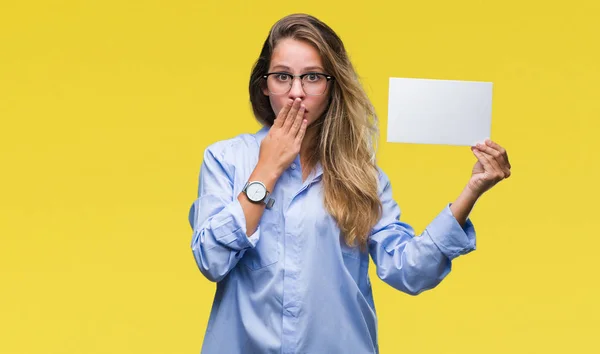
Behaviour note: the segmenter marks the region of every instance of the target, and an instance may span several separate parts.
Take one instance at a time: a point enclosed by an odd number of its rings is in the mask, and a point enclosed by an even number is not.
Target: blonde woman
[[[211,144],[205,151],[200,174],[198,196],[191,209],[189,217],[193,232],[191,246],[195,260],[202,274],[217,285],[201,353],[247,354],[252,353],[378,353],[377,319],[368,271],[369,255],[375,264],[378,277],[391,286],[408,294],[416,295],[439,284],[450,272],[452,259],[475,250],[475,230],[468,217],[477,199],[500,180],[510,176],[510,166],[505,149],[491,141],[471,149],[478,160],[463,191],[455,201],[444,206],[420,237],[416,237],[411,226],[400,221],[400,210],[393,198],[389,179],[377,165],[374,157],[378,131],[375,111],[359,82],[340,38],[324,23],[309,15],[296,14],[280,19],[271,29],[250,77],[250,98],[255,116],[264,127],[254,134],[244,134]]]

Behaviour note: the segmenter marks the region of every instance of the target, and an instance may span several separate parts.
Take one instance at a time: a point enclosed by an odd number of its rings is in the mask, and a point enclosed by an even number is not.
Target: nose
[[[301,79],[296,77],[297,78],[293,78],[292,85],[289,92],[288,91],[289,98],[294,99],[299,98],[303,99],[305,97],[305,93],[303,89]]]

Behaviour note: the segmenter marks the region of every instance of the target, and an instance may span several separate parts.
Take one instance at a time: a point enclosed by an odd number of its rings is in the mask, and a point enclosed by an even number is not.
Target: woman
[[[488,189],[511,174],[506,150],[492,141],[471,148],[477,159],[471,179],[455,202],[448,203],[420,236],[416,237],[411,226],[400,221],[400,209],[393,199],[389,178],[376,166],[374,144],[377,139],[377,118],[371,103],[361,87],[341,41],[329,27],[314,17],[302,14],[284,17],[272,27],[251,75],[249,89],[254,115],[265,126],[255,134],[244,134],[212,144],[205,150],[199,183],[199,196],[190,210],[190,223],[193,229],[192,249],[197,265],[204,276],[216,284],[216,292],[202,349],[202,353],[378,353],[377,320],[368,271],[369,256],[374,260],[379,278],[396,289],[414,296],[435,286],[450,273],[452,260],[475,249],[475,231],[468,216],[477,199]]]

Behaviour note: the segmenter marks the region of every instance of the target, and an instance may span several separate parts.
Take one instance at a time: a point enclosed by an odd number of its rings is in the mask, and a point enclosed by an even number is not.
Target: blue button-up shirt
[[[379,168],[379,193],[383,206],[383,216],[372,229],[368,243],[368,253],[346,246],[334,219],[324,207],[321,165],[303,183],[299,155],[279,179],[272,192],[275,202],[272,209],[265,209],[257,229],[251,236],[247,236],[245,216],[237,198],[258,162],[260,144],[270,128],[264,127],[255,134],[245,134],[211,144],[205,151],[200,173],[198,195],[190,210],[189,221],[193,231],[191,246],[194,258],[202,274],[211,281],[216,282],[216,291],[203,343],[202,354],[297,353],[379,353],[377,319],[368,271],[370,255],[376,267],[378,277],[391,286],[407,294],[416,295],[437,285],[450,273],[452,260],[475,249],[475,232],[470,219],[461,227],[451,212],[449,202],[419,236],[415,236],[412,226],[400,221],[400,209],[393,199],[390,182],[385,173]]]

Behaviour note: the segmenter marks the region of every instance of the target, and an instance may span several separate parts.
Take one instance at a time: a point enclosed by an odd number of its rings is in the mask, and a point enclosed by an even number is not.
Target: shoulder
[[[390,184],[390,181],[387,174],[385,172],[379,165],[376,166],[377,172],[377,176],[378,180],[379,188],[380,191],[388,185]]]
[[[391,182],[387,174],[381,167],[377,165],[378,191],[379,198],[383,201],[392,197],[392,187]]]
[[[254,134],[244,133],[233,137],[211,143],[206,148],[204,152],[204,159],[215,159],[224,163],[234,163],[235,159],[244,158],[250,153],[258,152],[259,145]]]

